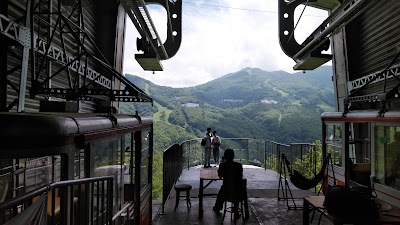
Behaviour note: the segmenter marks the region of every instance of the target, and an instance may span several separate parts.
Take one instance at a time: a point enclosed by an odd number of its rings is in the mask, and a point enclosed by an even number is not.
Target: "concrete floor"
[[[250,217],[247,221],[238,220],[236,224],[263,225],[271,224],[284,225],[297,225],[302,224],[302,210],[288,210],[286,202],[277,200],[278,180],[278,173],[253,166],[244,166],[244,175],[248,180],[247,184],[249,201],[249,211]],[[203,199],[204,215],[201,219],[198,216],[198,198],[199,178],[201,167],[196,167],[189,170],[184,170],[178,183],[184,183],[192,185],[191,198],[191,204],[192,206],[188,212],[185,200],[181,199],[177,209],[174,213],[175,199],[175,194],[171,192],[171,197],[166,203],[164,209],[164,214],[161,214],[161,203],[154,205],[153,216],[153,225],[203,225],[226,224],[234,224],[234,221],[230,219],[230,214],[227,214],[222,224],[222,214],[215,213],[212,208],[215,202],[215,197],[207,197]],[[299,190],[291,185],[292,190],[295,198],[299,198],[296,202],[298,206],[302,206],[302,197],[309,195],[316,195],[311,191],[305,191]],[[217,193],[223,181],[216,181],[205,189],[205,193]],[[332,224],[323,218],[320,224]],[[316,217],[312,224],[318,224]],[[158,210],[158,214],[154,212]]]

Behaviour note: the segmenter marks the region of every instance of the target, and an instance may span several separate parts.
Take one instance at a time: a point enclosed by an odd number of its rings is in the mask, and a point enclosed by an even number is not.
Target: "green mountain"
[[[292,74],[282,71],[267,72],[257,68],[246,68],[234,73],[228,74],[204,84],[193,87],[181,88],[174,88],[156,85],[149,81],[133,75],[125,75],[128,79],[151,96],[154,100],[154,107],[147,103],[122,103],[120,109],[121,113],[133,113],[138,110],[139,115],[152,115],[155,122],[154,130],[155,134],[155,151],[163,150],[174,143],[178,143],[184,140],[202,136],[207,127],[211,127],[219,133],[221,137],[244,137],[264,139],[284,143],[313,142],[321,138],[321,129],[320,114],[325,111],[334,111],[334,99],[331,67],[321,67],[316,70],[304,73],[300,72]]]

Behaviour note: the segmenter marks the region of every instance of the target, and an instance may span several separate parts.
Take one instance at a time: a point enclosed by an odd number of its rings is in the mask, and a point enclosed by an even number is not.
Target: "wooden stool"
[[[227,211],[231,213],[231,221],[235,211],[234,208],[234,203],[230,201],[224,201],[224,210],[222,219],[221,223],[222,225]],[[242,200],[238,202],[238,206],[237,213],[239,213],[244,221],[245,221],[244,215],[243,204],[243,200]],[[227,203],[230,202],[231,204],[231,206],[229,207],[227,207]],[[239,218],[234,218],[234,224],[236,224],[236,220]]]
[[[174,187],[174,188],[176,192],[176,202],[174,211],[175,211],[179,204],[179,201],[180,197],[186,197],[186,202],[188,210],[189,211],[190,206],[191,208],[190,195],[190,191],[192,188],[192,186],[187,184],[176,184]],[[186,191],[186,196],[181,196],[180,193],[182,191]]]

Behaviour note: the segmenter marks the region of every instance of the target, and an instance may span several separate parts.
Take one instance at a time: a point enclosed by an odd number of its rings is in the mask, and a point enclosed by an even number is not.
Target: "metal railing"
[[[230,148],[234,150],[235,154],[235,160],[245,165],[253,165],[278,172],[281,158],[281,154],[285,154],[291,163],[312,165],[312,171],[315,175],[317,171],[317,164],[318,160],[314,144],[306,143],[283,144],[271,141],[265,140],[246,138],[222,138],[221,143],[219,156],[222,157],[224,150]],[[180,144],[175,144],[171,146],[163,152],[163,191],[162,214],[164,214],[164,206],[175,184],[179,178],[183,169],[188,169],[192,167],[203,165],[204,155],[204,147],[200,146],[201,139],[193,139],[185,141]],[[301,168],[295,168],[301,171]]]
[[[31,205],[38,201],[44,193],[47,197],[45,200],[47,219],[48,223],[53,225],[60,224],[112,224],[113,206],[113,176],[105,176],[103,177],[86,178],[82,179],[62,181],[54,183],[48,185],[7,201],[0,204],[0,220],[1,224],[6,222],[23,213],[32,213],[32,211],[27,211]]]
[[[163,152],[163,195],[162,214],[164,214],[164,205],[168,197],[171,190],[178,179],[182,171],[183,167],[183,149],[181,145],[175,144],[171,146],[168,149]]]

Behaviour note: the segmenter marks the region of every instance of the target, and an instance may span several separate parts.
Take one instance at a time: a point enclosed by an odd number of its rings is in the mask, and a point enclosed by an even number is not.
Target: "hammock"
[[[285,162],[289,173],[290,179],[290,180],[294,186],[298,188],[303,190],[307,190],[315,187],[321,182],[325,175],[325,169],[328,163],[328,159],[325,159],[321,168],[320,169],[319,173],[315,175],[312,179],[309,179],[305,177],[304,176],[294,169],[292,169],[290,163],[287,159],[285,155],[282,155],[282,159],[283,158]]]

